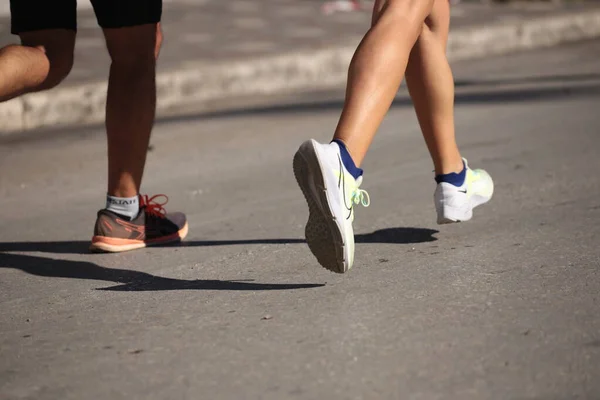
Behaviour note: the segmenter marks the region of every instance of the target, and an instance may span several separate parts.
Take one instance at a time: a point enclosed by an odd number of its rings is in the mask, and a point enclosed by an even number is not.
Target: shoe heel
[[[473,214],[471,207],[460,208],[452,207],[445,205],[438,205],[437,210],[437,223],[441,225],[442,224],[448,224],[462,222],[467,221],[471,219]]]

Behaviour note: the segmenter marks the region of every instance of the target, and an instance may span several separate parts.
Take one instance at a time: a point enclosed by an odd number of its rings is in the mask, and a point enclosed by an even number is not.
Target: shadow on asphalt
[[[51,259],[28,255],[6,254],[0,254],[0,268],[14,268],[33,275],[46,277],[104,281],[117,283],[120,285],[96,289],[106,291],[158,291],[181,290],[208,290],[231,291],[262,291],[285,290],[315,288],[325,286],[324,284],[275,284],[255,283],[251,280],[228,281],[216,280],[184,280],[161,277],[143,272],[133,270],[105,268],[90,262]]]
[[[255,283],[251,280],[224,281],[220,280],[185,280],[161,277],[143,272],[133,270],[106,268],[90,262],[54,259],[29,255],[4,253],[0,253],[0,268],[17,269],[32,275],[47,277],[105,281],[119,284],[115,286],[96,289],[106,291],[145,291],[190,290],[262,291],[304,289],[321,287],[325,284],[279,284]],[[428,242],[437,240],[433,235],[439,231],[422,228],[388,228],[365,234],[359,234],[355,236],[356,243],[379,243],[406,244]],[[0,243],[0,252],[43,252],[59,254],[88,254],[89,241],[63,241],[61,242],[12,242]],[[192,247],[253,244],[282,244],[305,243],[303,239],[253,239],[251,240],[204,241],[186,241],[169,247]]]
[[[417,243],[430,242],[438,240],[433,235],[439,232],[437,230],[422,228],[403,227],[401,228],[388,228],[379,230],[366,234],[355,234],[355,243],[413,244]],[[0,243],[0,252],[42,252],[58,254],[89,254],[89,249],[90,241],[50,241],[48,242],[6,242]],[[186,240],[181,243],[155,247],[203,247],[237,245],[268,244],[292,244],[305,243],[304,239],[279,238],[281,239],[251,239],[229,240]],[[0,261],[4,255],[0,254]]]

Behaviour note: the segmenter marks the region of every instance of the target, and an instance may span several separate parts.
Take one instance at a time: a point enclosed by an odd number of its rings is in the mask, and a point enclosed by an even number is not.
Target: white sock
[[[106,202],[106,209],[117,214],[128,217],[132,220],[138,216],[139,212],[139,197],[137,196],[126,198],[118,197],[107,195]]]

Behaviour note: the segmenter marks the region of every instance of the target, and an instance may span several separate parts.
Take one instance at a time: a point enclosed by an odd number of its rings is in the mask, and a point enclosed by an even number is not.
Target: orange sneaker
[[[146,194],[140,196],[140,211],[136,219],[130,220],[105,209],[99,211],[90,248],[91,251],[100,252],[123,252],[155,245],[159,245],[178,242],[185,238],[188,232],[188,225],[185,214],[179,212],[167,213],[163,206],[168,202],[168,196],[160,194],[149,198]],[[160,198],[164,198],[164,202],[157,202]]]

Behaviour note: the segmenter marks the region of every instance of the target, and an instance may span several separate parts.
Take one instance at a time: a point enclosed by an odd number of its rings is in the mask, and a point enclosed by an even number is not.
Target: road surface
[[[496,196],[469,223],[437,227],[432,202],[434,186],[432,168],[410,104],[401,92],[366,159],[364,188],[371,194],[371,207],[356,212],[357,254],[354,269],[340,276],[319,268],[302,239],[307,207],[293,179],[291,157],[304,138],[328,139],[339,116],[341,93],[314,93],[287,99],[285,105],[159,122],[151,143],[144,192],[169,194],[169,208],[187,211],[191,232],[184,245],[113,255],[87,254],[96,210],[104,205],[106,147],[101,129],[46,134],[0,144],[0,399],[520,399],[600,399],[600,177],[600,58],[600,40],[545,50],[456,64],[456,122],[461,150],[473,166],[486,168],[496,180]]]

